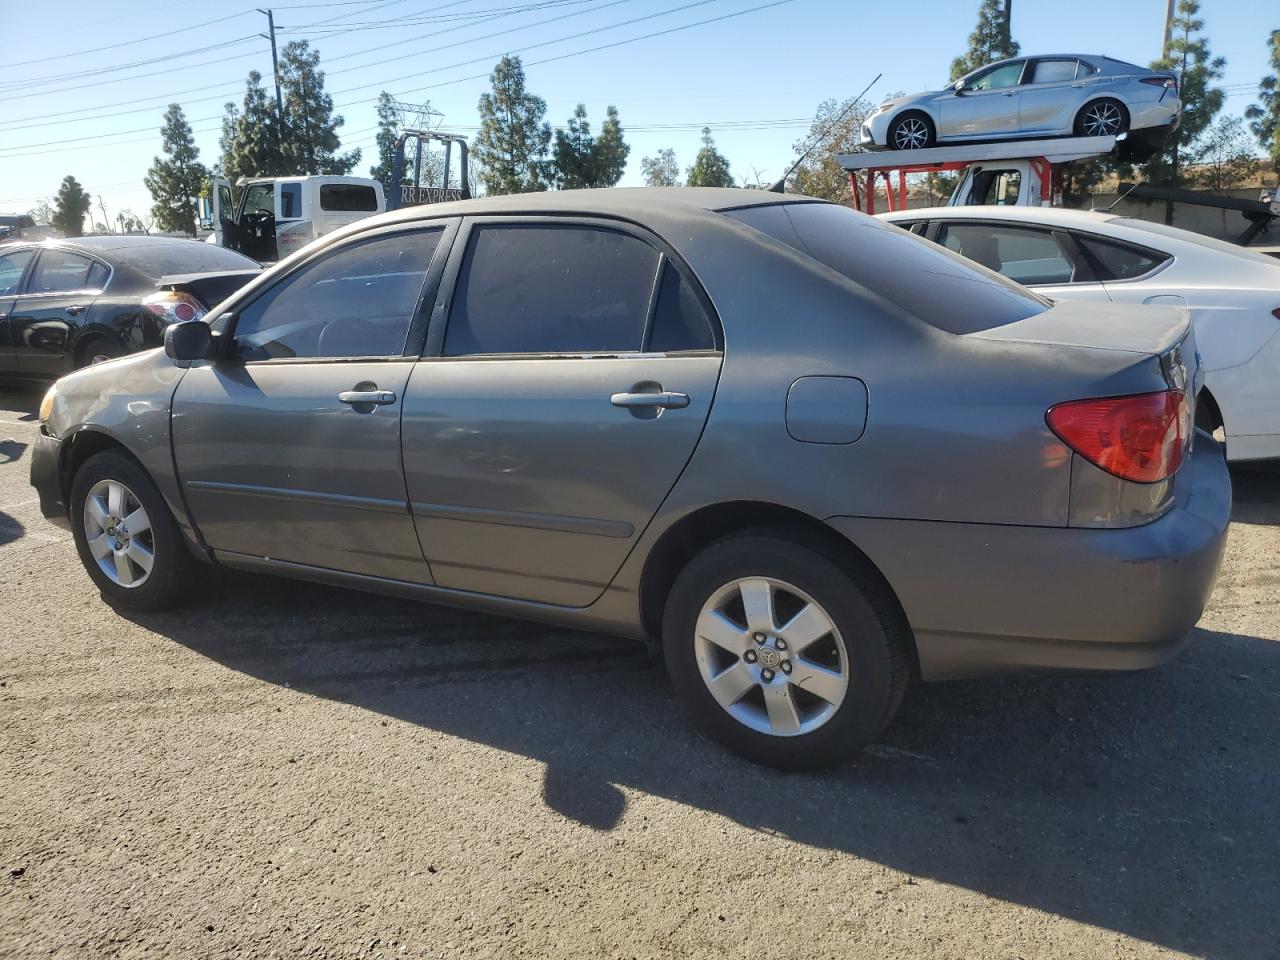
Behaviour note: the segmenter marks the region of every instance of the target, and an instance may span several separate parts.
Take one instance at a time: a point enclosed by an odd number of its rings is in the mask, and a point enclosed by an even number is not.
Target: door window
[[[617,231],[585,226],[537,225],[480,226],[475,232],[455,289],[444,344],[445,356],[488,354],[601,354],[641,352],[659,260],[659,252],[640,239]]]
[[[970,201],[982,205],[1017,205],[1021,183],[1021,173],[1017,170],[983,170],[975,178],[976,196],[971,192]]]
[[[1014,62],[995,67],[966,84],[966,89],[975,91],[1001,89],[1017,86],[1020,80],[1023,69],[1023,60]]]
[[[32,250],[17,250],[0,256],[0,296],[14,295],[18,292],[23,274],[34,253]]]
[[[280,208],[279,219],[296,219],[301,218],[301,197],[302,185],[298,183],[285,183],[280,185],[279,194]]]
[[[1104,279],[1119,280],[1135,279],[1148,273],[1169,259],[1167,255],[1154,251],[1118,242],[1108,241],[1082,234],[1074,234],[1075,238],[1089,257],[1101,267],[1100,274]]]
[[[1035,84],[1042,84],[1064,82],[1075,79],[1077,72],[1077,61],[1073,59],[1037,60],[1034,69],[1034,75],[1031,82]]]
[[[442,228],[355,241],[291,274],[241,311],[234,329],[238,353],[245,361],[291,358],[382,357],[402,355],[409,327],[418,309],[426,274],[443,232]]]
[[[248,187],[243,210],[244,214],[266,214],[274,216],[274,184],[253,184]]]
[[[1003,225],[977,224],[942,224],[936,241],[956,252],[989,268],[1016,282],[1028,285],[1071,283],[1074,275],[1073,264],[1052,232],[1038,229]]]
[[[89,288],[88,275],[96,262],[85,256],[68,251],[54,248],[42,251],[27,291],[32,294],[44,294],[84,290]]]

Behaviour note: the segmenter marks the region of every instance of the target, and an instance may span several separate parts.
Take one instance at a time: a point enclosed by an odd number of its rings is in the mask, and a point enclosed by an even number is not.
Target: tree
[[[63,180],[54,201],[54,211],[49,222],[61,234],[68,237],[80,237],[83,233],[84,219],[91,206],[91,198],[74,176],[68,175]]]
[[[1246,113],[1251,131],[1271,158],[1275,169],[1280,172],[1280,83],[1277,79],[1280,74],[1280,30],[1273,30],[1269,37],[1271,73],[1260,81],[1258,87],[1258,103],[1248,107]]]
[[[191,129],[179,104],[173,103],[167,108],[162,129],[162,149],[167,159],[156,157],[144,181],[154,200],[152,212],[160,229],[166,231],[181,231],[192,237],[196,232],[195,204],[209,171],[198,161],[199,151],[195,145]]]
[[[686,173],[687,186],[730,187],[736,185],[731,173],[728,160],[716,150],[709,126],[702,129],[702,146],[695,158],[695,162]]]
[[[1254,154],[1253,145],[1241,119],[1232,115],[1221,118],[1205,132],[1193,146],[1191,158],[1194,165],[1190,175],[1194,183],[1210,191],[1220,193],[1237,187],[1258,174],[1261,163]]]
[[[979,9],[977,26],[968,41],[969,46],[966,53],[952,61],[950,77],[953,81],[984,65],[1015,56],[1019,53],[1020,45],[1011,38],[1007,1],[1003,10],[1001,0],[982,0]]]
[[[343,117],[333,113],[333,99],[324,90],[324,72],[319,69],[319,53],[312,50],[305,39],[286,44],[280,57],[279,70],[284,112],[281,149],[287,173],[303,175],[346,175],[359,163],[362,152],[358,149],[339,155],[341,141],[337,131],[344,123]]]
[[[541,98],[527,92],[522,64],[519,57],[503,56],[491,74],[492,91],[481,96],[478,106],[481,122],[473,154],[480,167],[479,179],[492,195],[542,191],[548,187],[549,164],[546,158],[552,135],[549,125],[544,122],[546,103]]]
[[[641,162],[642,175],[647,186],[654,187],[671,187],[680,186],[680,172],[674,150],[670,148],[666,148],[659,151],[655,157],[644,157]]]
[[[370,168],[370,176],[382,183],[386,195],[391,196],[393,184],[392,178],[395,150],[395,142],[399,134],[399,115],[393,99],[389,93],[382,91],[379,96],[376,109],[378,121],[376,139],[378,158],[378,163]]]
[[[286,162],[282,152],[276,106],[261,83],[261,74],[251,70],[247,79],[244,99],[240,108],[227,104],[223,120],[222,155],[221,166],[223,175],[233,183],[242,176],[280,176],[296,172]]]
[[[1201,33],[1205,22],[1198,18],[1199,0],[1179,0],[1173,24],[1173,33],[1164,55],[1152,64],[1153,69],[1174,72],[1178,77],[1182,109],[1179,126],[1162,152],[1155,155],[1146,163],[1146,179],[1155,184],[1173,187],[1184,186],[1185,180],[1182,171],[1184,156],[1209,126],[1223,105],[1226,92],[1211,84],[1222,77],[1226,60],[1210,55],[1208,43]],[[1172,223],[1173,204],[1167,202],[1165,223]]]
[[[54,209],[51,203],[47,200],[41,200],[32,208],[28,211],[28,215],[30,215],[37,224],[50,224],[54,213]]]
[[[607,108],[607,116],[599,137],[592,137],[584,104],[579,103],[566,129],[556,129],[552,163],[556,182],[561,189],[612,187],[621,179],[630,149],[625,142],[617,110],[612,105]]]
[[[849,175],[835,160],[838,154],[860,152],[864,149],[860,144],[860,126],[873,106],[865,100],[855,102],[852,98],[844,101],[829,99],[822,101],[818,106],[807,137],[795,143],[794,150],[798,156],[810,151],[793,173],[787,186],[790,191],[842,203],[849,203],[851,199]]]

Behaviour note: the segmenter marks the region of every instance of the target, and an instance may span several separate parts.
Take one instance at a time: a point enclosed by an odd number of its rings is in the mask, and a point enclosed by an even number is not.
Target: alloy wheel
[[[929,135],[927,123],[919,117],[908,117],[897,124],[894,133],[894,146],[898,149],[902,150],[923,148],[927,144]]]
[[[138,588],[148,580],[154,564],[155,547],[150,518],[136,495],[119,480],[104,479],[92,486],[84,502],[83,521],[88,549],[102,571],[113,583],[126,588]]]
[[[1116,105],[1104,102],[1091,105],[1085,112],[1082,122],[1082,127],[1087,136],[1110,136],[1119,132],[1122,120],[1121,112]]]
[[[830,615],[815,600],[793,585],[763,576],[736,579],[714,592],[704,605],[695,624],[695,653],[701,677],[717,703],[739,722],[755,731],[776,736],[794,736],[813,732],[831,719],[844,701],[849,686],[849,660],[844,642]]]

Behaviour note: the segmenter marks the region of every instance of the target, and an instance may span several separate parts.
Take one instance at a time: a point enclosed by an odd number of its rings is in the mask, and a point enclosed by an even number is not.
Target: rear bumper
[[[1176,479],[1175,506],[1158,520],[1143,526],[1121,529],[1044,528],[836,517],[828,522],[864,551],[883,573],[896,592],[914,632],[923,678],[933,680],[1016,672],[1090,672],[1144,669],[1170,658],[1180,649],[1202,612],[1215,583],[1225,544],[1231,504],[1230,480],[1220,446],[1202,434],[1197,440],[1195,453]]]
[[[39,497],[41,512],[47,519],[64,528],[69,528],[67,509],[63,497],[59,467],[61,444],[56,438],[41,433],[37,438],[30,452],[30,483],[36,490]]]

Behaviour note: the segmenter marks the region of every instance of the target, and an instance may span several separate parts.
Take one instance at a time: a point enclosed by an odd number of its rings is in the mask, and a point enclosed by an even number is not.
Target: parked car
[[[834,762],[874,740],[896,709],[910,673],[933,679],[1017,670],[1126,670],[1154,665],[1178,650],[1212,590],[1228,526],[1229,480],[1218,444],[1190,429],[1200,368],[1184,310],[1051,303],[939,247],[841,206],[756,191],[692,189],[558,191],[410,208],[350,225],[247,284],[206,320],[171,326],[164,348],[62,378],[43,400],[30,473],[46,514],[71,525],[83,564],[108,603],[154,609],[200,587],[199,560],[636,637],[661,637],[675,689],[704,728],[746,756],[785,768]]]
[[[0,375],[53,379],[76,368],[161,344],[168,323],[201,318],[208,308],[261,271],[259,265],[240,254],[188,240],[137,236],[94,236],[71,240],[8,244],[0,249]]]
[[[1030,207],[950,207],[883,214],[883,219],[919,233],[1053,299],[1175,305],[1190,309],[1205,376],[1205,397],[1197,409],[1200,428],[1224,431],[1228,458],[1234,461],[1280,457],[1280,262],[1263,254],[1175,227],[1105,213]]]
[[[963,141],[1062,136],[1113,136],[1128,132],[1129,141],[1143,141],[1148,150],[1159,145],[1178,124],[1181,106],[1176,76],[1103,56],[1064,54],[1007,59],[979,68],[940,90],[895,98],[880,105],[861,125],[861,144],[873,149],[910,150]]]
[[[47,224],[37,224],[30,215],[0,215],[0,244],[21,240],[40,240],[52,238],[55,233],[54,228]]]

